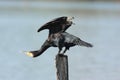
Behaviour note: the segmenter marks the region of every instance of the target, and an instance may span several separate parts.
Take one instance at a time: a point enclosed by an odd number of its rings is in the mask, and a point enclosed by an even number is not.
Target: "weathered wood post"
[[[61,54],[57,54],[56,57],[56,62],[57,76],[57,80],[69,80],[69,78],[68,75],[69,77],[68,72],[68,56],[66,55]]]

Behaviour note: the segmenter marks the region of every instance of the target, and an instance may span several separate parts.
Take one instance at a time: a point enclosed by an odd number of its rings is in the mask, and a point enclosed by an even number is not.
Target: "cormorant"
[[[40,50],[33,51],[27,52],[26,53],[27,55],[32,57],[36,57],[40,55],[47,49],[50,47],[58,47],[59,48],[59,52],[57,53],[61,53],[63,47],[65,47],[65,51],[64,49],[63,54],[68,50],[69,50],[70,47],[77,45],[88,47],[92,47],[92,44],[88,43],[73,35],[66,32],[57,32],[59,33],[52,34],[50,35],[46,41],[45,41]]]

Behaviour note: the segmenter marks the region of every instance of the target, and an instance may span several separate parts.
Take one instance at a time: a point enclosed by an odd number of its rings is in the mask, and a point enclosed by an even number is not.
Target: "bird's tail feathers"
[[[94,46],[90,43],[80,40],[76,42],[77,44],[77,45],[89,47],[93,47]]]

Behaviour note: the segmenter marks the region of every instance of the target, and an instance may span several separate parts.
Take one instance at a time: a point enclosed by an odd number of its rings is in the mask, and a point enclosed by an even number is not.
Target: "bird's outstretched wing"
[[[50,47],[50,43],[46,40],[40,49],[40,50],[31,51],[24,53],[27,55],[31,57],[38,57],[40,55],[46,50]]]
[[[58,18],[44,24],[43,26],[40,27],[37,32],[43,31],[42,30],[44,30],[44,29],[50,29],[53,26],[60,22],[58,21],[59,19]],[[58,19],[58,20],[57,20]]]
[[[69,27],[72,25],[72,21],[70,21],[74,18],[73,17],[69,17],[63,16],[64,17],[60,17],[53,20],[45,24],[39,28],[37,32],[39,32],[45,29],[50,29],[48,30],[53,31],[54,28],[54,31],[60,32],[58,31],[64,31]],[[57,30],[56,31],[56,29],[57,29]]]

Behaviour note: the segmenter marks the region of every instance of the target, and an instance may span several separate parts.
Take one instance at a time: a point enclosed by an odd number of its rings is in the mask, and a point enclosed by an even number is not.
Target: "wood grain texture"
[[[56,57],[56,62],[57,76],[57,80],[69,80],[68,75],[68,56],[66,55],[58,54]]]

